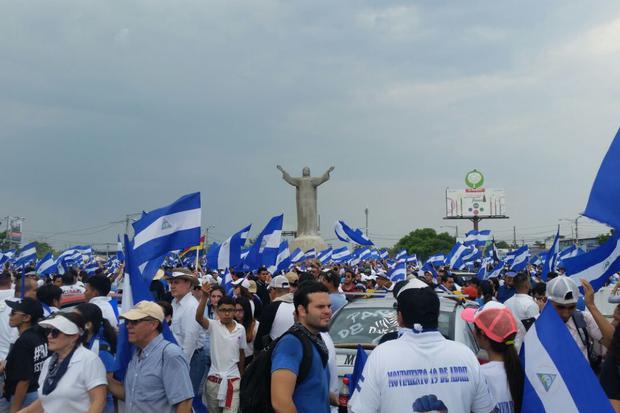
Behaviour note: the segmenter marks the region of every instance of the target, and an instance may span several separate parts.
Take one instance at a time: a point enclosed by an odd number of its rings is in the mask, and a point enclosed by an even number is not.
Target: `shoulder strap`
[[[284,334],[290,334],[296,337],[301,342],[303,350],[302,358],[299,369],[299,373],[297,377],[296,383],[298,384],[304,381],[308,374],[312,364],[312,343],[305,337],[301,334],[295,331],[289,331]]]
[[[163,369],[165,357],[166,348],[173,343],[167,342],[162,350],[162,356],[161,360],[162,368]]]
[[[576,310],[571,317],[574,322],[581,340],[587,350],[588,358],[590,357],[591,345],[590,338],[587,329],[587,325],[584,316],[582,312],[578,310]]]

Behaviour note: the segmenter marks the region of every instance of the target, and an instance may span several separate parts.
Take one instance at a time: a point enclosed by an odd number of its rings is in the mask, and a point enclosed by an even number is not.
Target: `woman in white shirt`
[[[51,318],[42,321],[38,324],[47,329],[48,349],[52,354],[44,363],[39,379],[38,400],[19,412],[24,413],[53,413],[57,412],[70,413],[101,413],[105,407],[107,388],[106,370],[98,355],[87,349],[82,345],[85,333],[85,325],[82,317],[76,313],[66,313],[58,312]]]
[[[246,340],[248,348],[245,351],[245,366],[249,365],[253,358],[254,344],[259,325],[259,321],[254,318],[250,300],[245,297],[237,297],[235,300],[235,320],[244,326],[246,333]]]
[[[524,375],[515,346],[515,338],[518,330],[517,322],[509,308],[499,302],[491,301],[478,309],[468,308],[461,313],[461,317],[466,321],[474,324],[474,335],[479,346],[487,352],[489,361],[481,366],[481,370],[497,403],[497,411],[504,412],[520,412],[523,397]]]

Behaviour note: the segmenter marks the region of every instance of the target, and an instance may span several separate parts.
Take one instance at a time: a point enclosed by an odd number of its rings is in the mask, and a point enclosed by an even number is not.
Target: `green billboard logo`
[[[466,185],[470,188],[472,189],[476,189],[481,188],[484,183],[484,178],[483,174],[479,171],[475,169],[466,174],[465,181]]]

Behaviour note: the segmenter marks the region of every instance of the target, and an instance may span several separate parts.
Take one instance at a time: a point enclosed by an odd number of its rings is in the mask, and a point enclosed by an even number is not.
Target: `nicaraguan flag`
[[[591,218],[615,228],[620,228],[620,210],[617,208],[620,203],[620,180],[618,180],[618,170],[620,170],[620,129],[612,142],[603,160],[593,184],[587,204],[586,208],[583,215]]]
[[[15,262],[15,266],[20,267],[18,266],[23,266],[36,259],[36,242],[32,242],[22,247],[19,253]]]
[[[285,240],[281,242],[278,252],[275,265],[272,266],[268,269],[271,274],[275,274],[282,271],[287,271],[290,267],[291,263],[290,254],[288,247],[288,242],[289,241]]]
[[[491,230],[484,230],[478,231],[472,230],[467,233],[463,245],[468,246],[484,246],[487,242],[491,240]]]
[[[332,255],[332,260],[335,262],[340,262],[345,261],[350,258],[351,254],[347,246],[333,250]]]
[[[342,220],[336,222],[334,230],[336,235],[341,241],[346,242],[353,242],[359,245],[368,246],[374,245],[371,240],[366,237],[361,229],[356,229],[354,230],[350,227]]]
[[[436,266],[443,265],[446,258],[444,254],[436,254],[429,257],[426,262],[434,266]]]
[[[351,377],[349,384],[349,394],[353,394],[355,390],[360,391],[361,389],[357,384],[364,381],[363,370],[368,357],[364,349],[361,344],[358,344],[355,360],[353,371]]]
[[[117,258],[119,262],[124,262],[125,258],[124,256],[122,243],[120,239],[120,237],[117,233],[117,247],[116,258]]]
[[[406,258],[406,262],[408,263],[412,263],[410,262],[416,263],[417,261],[417,256],[415,253],[410,255]]]
[[[251,226],[249,225],[231,236],[220,245],[216,244],[217,243],[212,244],[207,254],[207,258],[210,268],[223,270],[229,268],[235,268],[241,263],[241,250],[247,239]]]
[[[200,239],[201,211],[200,193],[196,192],[182,197],[170,205],[155,210],[147,213],[137,221],[132,224],[135,233],[132,252],[136,266],[146,262],[165,255],[174,250],[183,250],[188,247],[198,244]]]
[[[53,256],[51,252],[43,257],[38,263],[35,269],[36,273],[41,276],[56,272],[57,268],[56,267],[56,261]]]
[[[305,259],[314,259],[317,257],[317,253],[315,249],[313,248],[307,251],[306,252],[304,256]]]
[[[319,253],[317,259],[322,263],[320,264],[325,264],[331,260],[333,250],[331,249],[333,248],[329,248],[325,250],[324,250]]]
[[[281,235],[283,224],[283,213],[270,219],[266,226],[256,239],[255,243],[251,246],[247,256],[244,260],[244,268],[251,270],[256,270],[262,266],[269,267],[275,264],[281,240]]]
[[[399,251],[395,257],[395,261],[396,259],[397,261],[402,259],[406,259],[407,255],[407,251],[405,250],[401,250],[400,253]]]
[[[492,265],[493,261],[491,257],[487,256],[482,259],[480,267],[476,275],[478,279],[483,280],[487,278],[488,268],[487,268],[491,263]]]
[[[487,279],[492,278],[498,277],[501,273],[505,266],[505,263],[502,261],[500,261],[492,270],[486,277]]]
[[[394,283],[408,279],[407,278],[407,271],[405,262],[400,264],[397,264],[388,274],[389,279]]]
[[[455,268],[455,265],[462,255],[466,253],[466,252],[470,249],[465,246],[459,242],[457,242],[453,247],[446,258],[446,262],[449,266],[451,268]]]
[[[530,262],[530,264],[535,265],[540,265],[542,264],[542,260],[540,256],[538,255],[531,257]]]
[[[563,261],[567,276],[573,278],[580,286],[580,279],[584,278],[591,283],[595,291],[601,288],[613,274],[620,270],[620,235],[614,235],[618,232],[614,230],[614,234],[605,242],[594,250]]]
[[[510,270],[513,271],[521,271],[527,267],[528,261],[530,255],[528,245],[524,245],[512,253],[513,258],[511,263]]]
[[[94,260],[88,264],[84,269],[85,272],[90,275],[93,274],[100,268],[98,263]]]
[[[290,255],[290,257],[291,263],[295,264],[301,262],[304,258],[304,252],[300,249],[302,248],[296,248]]]
[[[223,276],[222,275],[221,284],[222,288],[224,288],[226,295],[231,296],[232,296],[234,288],[233,283],[232,285],[233,280],[232,276],[228,268],[227,267]]]
[[[597,378],[594,374],[587,360],[579,349],[576,343],[554,308],[548,303],[525,336],[520,352],[520,356],[525,375],[525,381],[522,408],[522,413],[535,412],[560,412],[564,413],[593,412],[601,413],[614,411]]]
[[[557,259],[559,251],[559,224],[558,229],[552,245],[550,249],[545,256],[542,272],[542,277],[543,281],[547,281],[547,273],[555,271],[556,267]]]
[[[389,255],[389,254],[387,250],[381,250],[380,253],[380,258],[383,259],[387,259]]]

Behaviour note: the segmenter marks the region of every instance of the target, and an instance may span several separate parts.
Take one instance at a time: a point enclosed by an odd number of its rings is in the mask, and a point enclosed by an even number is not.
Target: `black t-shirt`
[[[30,380],[28,392],[35,392],[38,388],[38,380],[41,369],[48,354],[47,343],[47,339],[44,335],[43,331],[40,327],[36,326],[23,332],[12,346],[7,357],[5,373],[5,396],[9,397],[14,395],[17,383],[23,380]]]
[[[606,394],[609,399],[620,400],[620,374],[618,370],[619,366],[616,362],[615,358],[610,354],[603,363],[601,368],[601,372],[599,377],[600,383]]]

